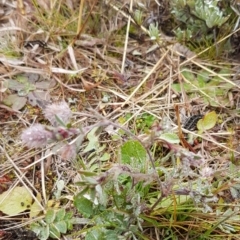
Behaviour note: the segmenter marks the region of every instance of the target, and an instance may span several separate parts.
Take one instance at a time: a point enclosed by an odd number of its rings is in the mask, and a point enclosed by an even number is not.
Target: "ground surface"
[[[48,239],[45,226],[49,226],[51,232],[57,226],[56,236],[61,239],[115,239],[120,236],[124,239],[225,239],[240,239],[239,218],[239,182],[239,118],[240,114],[239,91],[238,31],[231,30],[227,36],[218,29],[218,37],[208,46],[191,48],[178,41],[174,33],[174,23],[169,1],[143,1],[144,9],[133,0],[133,6],[125,1],[88,1],[74,1],[55,2],[51,1],[27,1],[21,6],[22,1],[2,1],[0,15],[0,71],[1,75],[0,90],[0,219],[1,223],[0,238],[7,239],[33,239],[37,238],[30,229],[41,232],[41,239]],[[32,145],[27,143],[21,135],[23,131],[36,123],[44,124],[51,139],[46,145],[34,145],[40,130],[31,130],[33,135]],[[13,191],[17,186],[22,188],[9,200],[7,210],[3,207],[4,193]],[[49,112],[58,115],[58,120],[49,116],[48,106],[64,101],[71,110],[56,106]],[[61,209],[72,212],[72,216],[60,219],[53,215]],[[159,37],[153,37],[149,31],[150,23],[158,23]],[[142,12],[144,21],[139,25],[136,20],[136,12],[139,8]],[[22,191],[27,190],[30,195],[29,199],[24,199]],[[22,210],[8,209],[21,204]],[[52,221],[46,219],[46,215],[51,217]],[[66,122],[60,123],[66,116]]]

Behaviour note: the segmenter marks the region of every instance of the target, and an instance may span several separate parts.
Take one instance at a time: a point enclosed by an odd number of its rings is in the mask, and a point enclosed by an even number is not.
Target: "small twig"
[[[195,151],[192,147],[185,139],[183,135],[183,134],[180,121],[179,106],[177,105],[176,104],[175,109],[177,118],[178,130],[178,135],[182,144],[182,146],[190,150],[195,153]]]
[[[47,204],[46,192],[45,181],[45,174],[44,161],[41,161],[41,179],[42,193],[45,205]]]

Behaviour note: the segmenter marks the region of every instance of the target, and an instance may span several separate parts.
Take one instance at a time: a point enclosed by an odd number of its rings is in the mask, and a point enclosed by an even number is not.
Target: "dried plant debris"
[[[239,118],[239,63],[227,58],[237,48],[238,31],[233,30],[239,23],[236,2],[217,0],[185,0],[123,1],[111,0],[101,1],[89,0],[85,1],[69,0],[65,1],[1,0],[0,5],[0,202],[1,219],[11,218],[8,225],[0,226],[0,237],[36,239],[27,229],[32,229],[40,240],[52,238],[105,239],[192,239],[237,236],[239,227]],[[180,115],[191,116],[180,123]],[[174,226],[169,224],[174,220]]]

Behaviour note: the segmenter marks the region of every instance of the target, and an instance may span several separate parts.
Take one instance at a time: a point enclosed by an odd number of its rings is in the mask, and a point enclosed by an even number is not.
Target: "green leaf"
[[[203,118],[198,121],[197,126],[198,130],[201,132],[206,131],[204,130],[208,130],[212,128],[216,125],[218,117],[217,116],[216,112],[214,111],[207,113]]]
[[[114,240],[118,239],[119,234],[116,230],[112,230],[108,229],[109,230],[106,230],[105,234],[103,235],[105,235],[107,240]],[[130,228],[129,230],[131,231]]]
[[[78,172],[79,174],[90,177],[95,176],[96,176],[96,173],[89,171],[87,171],[79,169]]]
[[[180,143],[180,140],[177,134],[173,133],[164,133],[160,135],[159,139],[160,139],[172,144],[176,144]]]
[[[64,217],[64,220],[67,220],[72,219],[73,215],[73,212],[70,211],[66,213]]]
[[[41,240],[45,240],[49,239],[50,232],[49,227],[49,225],[45,226],[42,226],[39,236],[39,239]]]
[[[88,218],[93,216],[93,203],[89,200],[84,197],[80,194],[80,195],[78,194],[74,199],[74,205],[77,209],[83,216],[87,218],[88,216]]]
[[[55,220],[56,222],[59,221],[63,220],[66,213],[64,208],[63,208],[59,210],[58,210],[56,214]]]
[[[201,88],[205,87],[205,86],[209,80],[209,73],[207,71],[203,70],[201,71],[199,71],[197,75],[198,86]]]
[[[47,222],[49,224],[54,222],[55,218],[56,215],[54,210],[53,209],[49,209],[46,214],[45,217],[46,224]]]
[[[49,228],[50,233],[50,237],[56,239],[60,238],[61,234],[57,228],[54,224],[51,224]]]
[[[147,156],[146,149],[137,141],[132,141],[132,140],[125,143],[121,146],[121,163],[126,164],[128,164],[134,168],[136,168],[143,172],[146,170],[147,160]]]
[[[68,220],[66,221],[67,227],[68,230],[72,230],[73,229],[73,225],[72,220]]]
[[[189,201],[190,199],[191,201],[191,197],[188,195],[178,195],[180,196],[176,196],[175,200],[172,199],[168,197],[169,198],[164,198],[159,204],[159,206],[163,209],[167,209],[173,206],[173,205],[174,200],[178,207],[179,207],[183,206],[181,205]]]
[[[44,228],[38,223],[33,223],[30,225],[30,229],[38,236],[42,230]]]
[[[106,152],[98,159],[101,161],[108,161],[110,158],[110,154]]]
[[[105,237],[104,239],[100,230],[92,229],[90,230],[92,231],[88,231],[86,235],[85,240],[98,240],[102,239],[101,240],[105,239]]]
[[[216,84],[217,83],[222,83],[224,80],[220,77],[223,76],[230,75],[231,73],[230,69],[226,68],[222,69],[221,69],[216,76],[214,76],[211,80],[212,83],[213,81],[215,86]]]
[[[198,72],[197,76],[197,80],[201,82],[205,82],[205,83],[209,81],[209,72],[205,70],[202,70]]]
[[[11,189],[5,192],[0,195],[0,211],[1,211],[5,214],[10,215],[8,216],[13,216],[27,210],[28,208],[29,210],[32,204],[32,197],[27,188],[23,187],[16,187],[13,189]]]
[[[59,221],[54,224],[56,228],[57,228],[60,233],[66,233],[67,231],[67,223],[64,221]]]
[[[28,83],[28,78],[25,76],[21,75],[17,75],[16,78],[17,81],[21,83],[26,84]]]
[[[98,134],[97,136],[96,132],[98,129],[98,127],[95,127],[97,128],[93,128],[87,135],[87,140],[88,138],[89,142],[87,146],[83,151],[85,153],[92,150],[96,150],[99,146]]]
[[[171,89],[172,87],[173,91],[178,92],[176,93],[181,93],[182,89],[181,88],[181,84],[177,83],[176,84],[172,84]],[[183,83],[182,85],[184,90],[187,92],[191,92],[192,91],[192,87],[187,83]]]
[[[183,76],[185,78],[189,81],[193,81],[195,79],[195,75],[190,71],[192,70],[187,69],[183,69],[181,73]]]

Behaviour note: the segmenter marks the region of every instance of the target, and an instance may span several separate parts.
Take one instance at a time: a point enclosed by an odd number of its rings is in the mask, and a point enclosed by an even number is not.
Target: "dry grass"
[[[185,47],[175,42],[174,38],[161,34],[159,41],[151,41],[146,27],[134,25],[134,20],[126,9],[133,10],[138,7],[135,1],[126,2],[84,0],[80,4],[76,1],[27,1],[2,1],[4,13],[1,17],[0,38],[1,83],[0,90],[0,178],[3,183],[0,189],[3,192],[16,186],[25,186],[44,213],[35,219],[30,219],[26,213],[11,217],[1,214],[0,221],[4,221],[5,231],[21,227],[42,218],[50,204],[72,210],[72,197],[82,188],[74,184],[82,178],[81,171],[87,170],[98,175],[110,169],[114,163],[119,163],[119,147],[134,134],[136,138],[144,142],[145,136],[149,141],[148,134],[136,126],[143,113],[153,117],[160,126],[166,121],[170,131],[179,134],[178,117],[186,117],[215,110],[218,114],[219,121],[214,128],[201,134],[195,131],[191,134],[201,142],[193,144],[192,150],[202,156],[205,160],[203,168],[211,168],[214,173],[204,179],[207,183],[205,187],[212,185],[211,194],[219,199],[216,203],[211,202],[212,213],[204,213],[200,211],[193,211],[196,205],[190,204],[186,219],[175,198],[173,206],[161,207],[161,202],[166,195],[162,194],[159,199],[158,192],[153,192],[148,204],[155,207],[150,212],[141,217],[145,220],[144,235],[152,239],[160,239],[166,235],[165,229],[171,225],[170,235],[178,235],[180,239],[187,239],[187,232],[204,233],[206,238],[213,234],[213,239],[227,236],[225,225],[229,224],[236,229],[229,239],[239,239],[238,209],[239,197],[234,198],[230,193],[230,187],[239,182],[239,100],[238,61],[233,62],[228,59],[215,61],[201,59],[202,54],[210,49],[197,54],[190,51]],[[110,156],[110,160],[101,162],[92,159],[83,151],[89,142],[84,141],[79,152],[79,160],[64,160],[52,144],[40,150],[30,150],[23,146],[19,136],[22,130],[36,122],[47,123],[38,104],[33,106],[28,102],[24,108],[15,110],[3,103],[7,96],[17,92],[6,85],[9,79],[14,79],[24,73],[31,73],[43,76],[47,81],[54,80],[56,84],[48,89],[37,89],[36,94],[44,91],[44,96],[38,101],[43,102],[67,100],[74,113],[73,127],[85,127],[102,122],[103,118],[126,129],[128,136],[124,135],[114,141],[108,133],[101,133],[100,145],[105,145],[105,150]],[[158,178],[164,186],[170,181],[169,186],[174,184],[174,190],[191,189],[191,185],[199,184],[198,178],[202,177],[197,166],[193,177],[180,175],[180,163],[172,164],[169,157],[164,160],[169,151],[158,142],[148,145],[159,172],[163,168],[166,172]],[[224,88],[226,83],[233,87],[223,96],[224,102],[203,89],[198,88],[183,74],[184,68],[197,75],[203,69],[212,78],[216,77],[220,79]],[[64,179],[65,186],[63,199],[55,200],[56,181]],[[196,89],[191,94],[184,89],[184,82]],[[213,107],[203,101],[203,96],[218,104]],[[180,92],[173,91],[173,83],[180,83]],[[157,1],[153,2],[145,14],[156,8]],[[134,38],[129,34],[129,29],[134,26],[136,34]],[[229,71],[224,75],[219,72],[224,68]],[[170,224],[166,212],[172,215]],[[192,132],[183,128],[183,134]],[[153,184],[153,189],[159,188],[158,184]],[[145,34],[144,41],[138,36]],[[230,214],[226,213],[227,208],[232,210]],[[173,170],[179,171],[179,176]],[[173,193],[173,199],[178,195]],[[36,197],[41,195],[41,201]],[[175,112],[178,106],[179,113]],[[6,182],[4,176],[9,178]],[[222,224],[222,229],[217,227]]]

